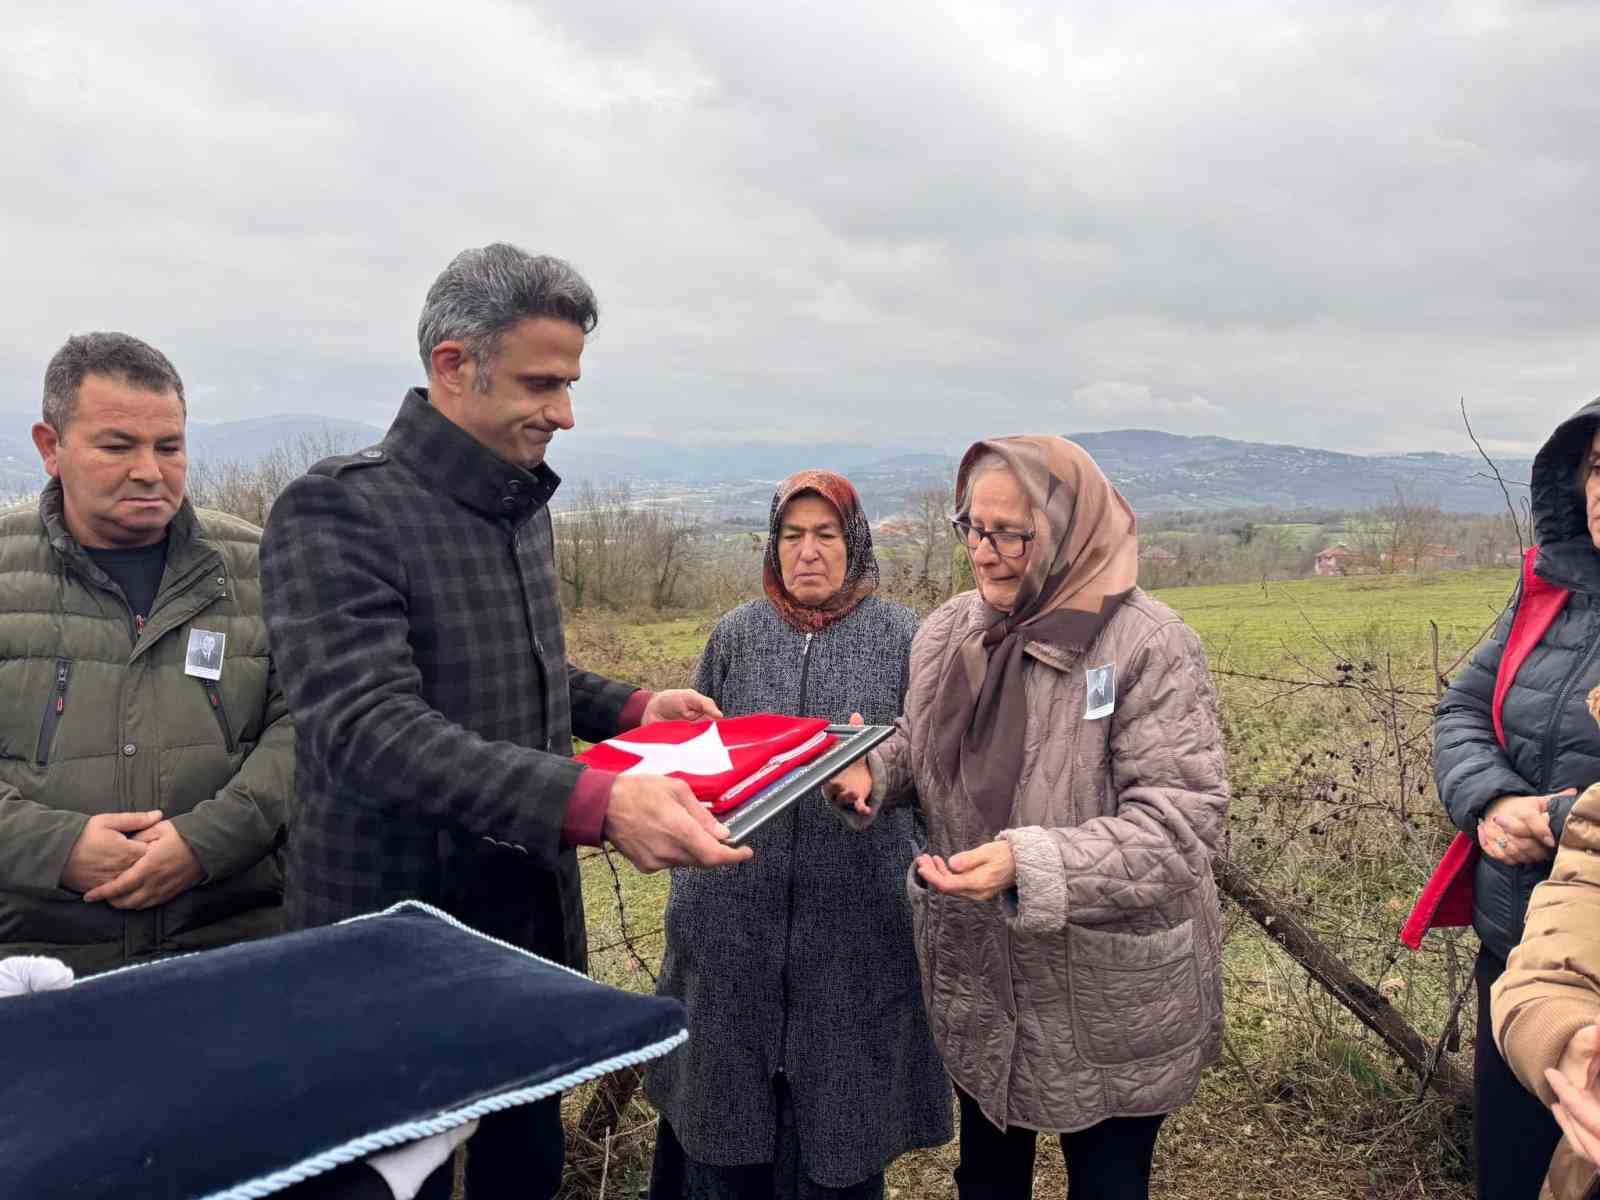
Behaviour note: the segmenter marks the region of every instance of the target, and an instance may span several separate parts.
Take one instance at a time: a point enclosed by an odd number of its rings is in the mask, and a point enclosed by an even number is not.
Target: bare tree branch
[[[1469,438],[1489,468],[1502,491],[1508,512],[1517,535],[1519,548],[1519,562],[1526,551],[1527,542],[1519,516],[1505,480],[1497,465],[1487,453],[1472,429],[1465,405],[1464,397],[1460,397],[1461,416]]]
[[[1428,1041],[1400,1014],[1380,991],[1363,981],[1294,916],[1291,910],[1230,861],[1220,856],[1213,861],[1213,872],[1221,891],[1241,907],[1281,947],[1336,1000],[1383,1040],[1423,1081],[1455,1104],[1470,1108],[1472,1088],[1452,1061],[1434,1054]]]

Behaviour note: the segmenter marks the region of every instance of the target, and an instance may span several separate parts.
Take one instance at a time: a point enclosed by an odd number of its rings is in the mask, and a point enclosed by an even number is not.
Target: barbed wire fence
[[[584,1104],[569,1128],[568,1175],[562,1189],[562,1197],[606,1196],[614,1157],[621,1146],[643,1151],[645,1141],[654,1137],[656,1118],[638,1096],[644,1078],[639,1068],[628,1068],[607,1076],[591,1085]],[[603,942],[589,947],[590,972],[598,977],[609,977],[635,990],[654,989],[659,979],[651,960],[664,945],[666,926],[658,920],[648,922],[646,928],[637,928],[624,888],[622,871],[634,869],[625,861],[619,866],[618,853],[607,846],[580,850],[576,856],[583,874],[602,871],[610,891],[604,915],[606,925],[614,925]]]

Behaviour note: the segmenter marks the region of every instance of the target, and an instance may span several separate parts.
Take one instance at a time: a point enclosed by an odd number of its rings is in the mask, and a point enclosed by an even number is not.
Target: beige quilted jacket
[[[1218,1057],[1222,1035],[1219,905],[1209,863],[1224,830],[1228,793],[1214,689],[1199,640],[1172,610],[1136,590],[1083,656],[1032,643],[1024,677],[1029,704],[1024,740],[1026,758],[1007,830],[1019,873],[1015,895],[981,903],[942,895],[923,887],[913,867],[908,881],[926,1006],[936,1042],[953,1078],[997,1125],[1067,1133],[1112,1117],[1168,1113],[1191,1099],[1202,1069]],[[987,612],[975,592],[951,599],[927,619],[913,643],[909,689],[898,733],[872,754],[874,816],[885,804],[919,801],[926,814],[931,852],[948,855],[989,840],[975,811],[940,774],[929,744],[934,696],[947,659]],[[1086,667],[1116,667],[1115,709],[1109,717],[1086,721]]]
[[[1524,1086],[1548,1106],[1555,1098],[1543,1071],[1556,1068],[1572,1035],[1600,1019],[1600,948],[1593,933],[1600,922],[1600,783],[1581,794],[1568,816],[1549,879],[1534,889],[1521,942],[1513,950],[1492,994],[1493,1031],[1505,1059]],[[1570,1139],[1563,1137],[1553,1156],[1541,1196],[1555,1200],[1585,1200],[1600,1194],[1600,1172],[1577,1152]]]

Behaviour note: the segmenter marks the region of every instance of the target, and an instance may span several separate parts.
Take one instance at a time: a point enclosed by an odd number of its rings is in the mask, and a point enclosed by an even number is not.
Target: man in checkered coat
[[[417,329],[429,387],[410,390],[381,445],[319,463],[287,488],[272,510],[261,548],[266,615],[275,659],[297,731],[296,810],[290,829],[285,905],[291,928],[325,924],[415,897],[436,904],[477,929],[581,970],[586,959],[582,898],[574,847],[608,841],[642,869],[739,862],[751,852],[722,845],[723,830],[681,781],[658,776],[608,774],[571,760],[572,735],[597,741],[651,720],[721,716],[712,701],[689,689],[648,693],[582,670],[565,659],[549,503],[560,479],[543,461],[553,434],[574,427],[571,392],[598,309],[589,285],[566,263],[499,244],[462,252],[432,284]],[[553,1194],[560,1179],[562,1150],[558,1108],[554,1100],[487,1118],[470,1145],[469,1200]]]

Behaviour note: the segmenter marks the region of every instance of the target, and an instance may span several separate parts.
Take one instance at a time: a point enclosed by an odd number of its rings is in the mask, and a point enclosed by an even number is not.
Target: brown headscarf
[[[797,472],[780,483],[772,499],[769,515],[769,535],[763,567],[763,587],[771,603],[789,625],[802,632],[816,633],[845,616],[878,587],[879,571],[873,549],[871,531],[855,488],[843,475],[816,469]],[[795,599],[783,583],[778,551],[781,518],[789,503],[803,493],[815,493],[830,504],[838,514],[846,548],[846,572],[839,591],[820,606],[806,606]]]
[[[946,666],[934,712],[933,746],[943,772],[963,789],[992,832],[1006,827],[1022,765],[1026,707],[1022,673],[1025,644],[1038,642],[1080,652],[1086,650],[1137,582],[1137,544],[1133,511],[1084,449],[1062,437],[1044,435],[999,438],[976,443],[964,454],[956,480],[957,504],[965,497],[970,471],[984,453],[997,455],[1016,477],[1029,504],[1035,538],[1012,613],[992,612],[987,627],[969,636]]]

